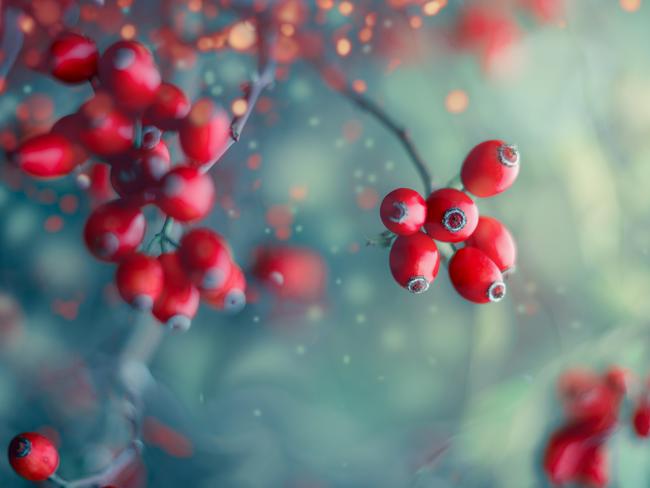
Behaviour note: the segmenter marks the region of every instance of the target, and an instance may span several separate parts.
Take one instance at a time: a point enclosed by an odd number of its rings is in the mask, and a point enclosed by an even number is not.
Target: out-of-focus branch
[[[245,112],[241,115],[234,117],[231,122],[230,133],[228,140],[216,157],[211,161],[202,166],[201,170],[206,173],[216,164],[233,145],[239,141],[247,122],[251,115],[261,94],[272,85],[275,79],[276,63],[271,54],[274,36],[267,37],[266,27],[262,20],[259,20],[257,25],[258,47],[258,71],[252,79],[247,91],[246,102],[247,103]]]

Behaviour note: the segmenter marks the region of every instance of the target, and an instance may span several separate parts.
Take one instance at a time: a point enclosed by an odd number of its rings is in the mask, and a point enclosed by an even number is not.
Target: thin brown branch
[[[381,107],[374,101],[368,97],[356,91],[349,85],[345,85],[335,89],[362,110],[371,115],[387,129],[395,135],[407,153],[417,172],[424,185],[425,191],[425,196],[432,192],[433,189],[432,176],[425,162],[406,129],[396,121]]]

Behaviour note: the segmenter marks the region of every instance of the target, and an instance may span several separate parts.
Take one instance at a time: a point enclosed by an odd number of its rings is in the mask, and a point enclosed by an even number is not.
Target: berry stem
[[[171,217],[167,216],[164,221],[161,230],[155,234],[151,240],[144,249],[147,254],[151,254],[154,245],[157,243],[160,245],[160,249],[162,253],[166,252],[166,244],[169,244],[176,248],[180,245],[169,236],[173,228],[174,221]]]
[[[143,133],[143,127],[141,119],[137,118],[134,124],[134,132],[133,147],[138,150],[142,145]]]
[[[229,138],[221,150],[214,159],[208,162],[201,167],[202,172],[206,173],[218,162],[233,145],[239,141],[247,122],[251,115],[261,94],[274,83],[275,78],[276,64],[275,60],[270,56],[271,46],[265,35],[265,28],[264,23],[260,21],[258,25],[258,71],[253,77],[250,84],[246,98],[247,105],[246,110],[242,115],[233,117],[230,127],[230,134]]]
[[[418,174],[421,179],[425,189],[425,196],[433,191],[432,175],[408,132],[402,125],[397,122],[381,107],[374,101],[368,97],[355,91],[350,85],[346,84],[342,86],[335,88],[338,92],[353,103],[362,110],[371,115],[381,123],[384,127],[395,135],[403,147],[406,151]]]

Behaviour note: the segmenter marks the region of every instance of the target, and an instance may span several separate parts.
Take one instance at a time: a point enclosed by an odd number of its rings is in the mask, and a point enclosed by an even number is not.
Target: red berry
[[[188,115],[191,105],[186,95],[179,87],[170,83],[162,83],[157,91],[152,104],[148,107],[143,116],[143,123],[147,125],[154,125],[163,130],[174,131],[178,129],[180,121]]]
[[[161,82],[161,77],[151,52],[143,45],[135,41],[122,40],[113,44],[104,52],[99,62],[99,77],[102,84],[109,90],[116,100],[126,111],[136,113],[146,109],[153,101]]]
[[[56,472],[59,464],[59,455],[57,449],[49,439],[37,433],[30,432],[20,434],[12,439],[8,449],[8,453],[9,463],[17,474],[30,481],[36,482],[43,481],[47,479]]]
[[[179,128],[179,139],[184,153],[195,162],[201,164],[210,161],[216,157],[226,142],[230,132],[230,121],[227,113],[208,98],[204,98],[195,102],[187,116],[181,122]]]
[[[396,234],[401,235],[410,235],[419,231],[425,221],[427,209],[425,202],[422,196],[414,190],[406,188],[399,188],[391,192],[384,198],[380,207],[380,216],[383,223],[387,229]]]
[[[84,148],[80,143],[81,123],[81,118],[78,113],[73,113],[60,118],[51,128],[50,133],[60,135],[68,139],[73,145],[75,153],[75,165],[81,165],[88,157],[88,156]]]
[[[185,166],[175,166],[162,179],[159,193],[157,197],[156,203],[163,212],[169,216],[182,222],[189,222],[199,220],[208,214],[213,204],[215,197],[214,184],[209,176],[200,172],[197,168]]]
[[[633,425],[637,436],[645,438],[650,437],[650,401],[647,399],[642,399],[637,406],[634,412],[633,419]]]
[[[478,224],[475,230],[466,242],[466,247],[474,247],[479,249],[485,253],[497,266],[501,272],[505,272],[510,269],[514,268],[516,260],[516,246],[513,238],[509,231],[501,222],[494,218],[486,216],[479,217]]]
[[[133,122],[121,112],[117,110],[111,97],[105,93],[97,93],[93,98],[82,105],[79,111],[82,127],[79,138],[88,150],[100,156],[113,156],[131,149],[134,135],[134,129]]]
[[[481,143],[474,147],[467,156],[463,164],[461,172],[461,180],[466,190],[479,197],[491,197],[508,189],[514,182],[519,172],[520,164],[520,157],[516,146],[507,144],[500,140],[489,140]]]
[[[178,253],[182,264],[192,282],[202,290],[209,290],[216,292],[222,290],[230,276],[233,267],[231,259],[231,254],[227,244],[221,236],[207,228],[197,228],[190,231],[183,236]]]
[[[506,287],[501,273],[497,266],[484,252],[476,248],[466,247],[456,251],[449,263],[449,274],[453,285],[458,293],[467,300],[477,303],[497,302],[503,299],[506,293]]]
[[[164,285],[162,293],[154,303],[153,314],[159,321],[176,330],[187,330],[191,325],[191,321],[198,310],[200,295],[198,290],[184,273],[177,253],[163,253],[158,258],[164,271]]]
[[[440,263],[440,259],[437,247],[432,238],[420,232],[409,236],[398,236],[392,246],[389,259],[391,273],[398,284],[413,293],[421,293],[427,290],[437,275]]]
[[[66,83],[78,83],[86,81],[96,75],[97,71],[98,52],[94,41],[84,36],[74,33],[67,32],[60,35],[56,38],[50,47],[49,53],[51,66],[51,72],[54,77]]]
[[[135,251],[142,241],[146,230],[146,222],[144,216],[138,207],[122,200],[116,200],[100,205],[90,214],[84,229],[84,238],[87,246],[91,253],[100,260],[109,261],[118,261]]]
[[[75,149],[72,143],[66,138],[57,134],[43,134],[28,139],[19,146],[14,154],[14,159],[23,171],[31,176],[38,178],[54,178],[63,176],[69,174],[75,167],[77,163],[77,159]]]
[[[135,253],[128,256],[118,265],[116,273],[116,284],[119,292],[123,299],[128,303],[139,309],[148,310],[152,308],[155,301],[160,295],[162,291],[164,282],[163,270],[160,263],[156,258],[140,253]]]
[[[120,196],[137,198],[144,202],[152,201],[155,196],[154,192],[163,176],[168,172],[171,166],[169,151],[165,143],[161,140],[154,148],[150,149],[145,148],[133,149],[112,161],[111,174],[111,185]]]
[[[290,300],[307,303],[318,301],[324,295],[327,279],[327,268],[323,258],[319,253],[310,248],[284,245],[259,248],[254,255],[255,262],[253,266],[253,274],[264,283],[266,287],[280,299]]]
[[[445,188],[433,192],[427,199],[427,214],[424,226],[427,233],[434,239],[445,242],[458,242],[466,240],[475,230],[478,222],[479,213],[476,205],[470,197],[461,191],[449,188]]]
[[[224,310],[230,312],[238,312],[246,305],[246,281],[245,276],[241,269],[237,265],[233,264],[229,279],[218,292],[212,291],[206,291],[202,292],[202,298],[210,305],[220,310]]]

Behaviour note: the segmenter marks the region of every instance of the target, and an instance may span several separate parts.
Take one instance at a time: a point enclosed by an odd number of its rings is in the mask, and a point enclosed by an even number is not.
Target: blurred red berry
[[[515,267],[516,260],[516,246],[513,237],[506,227],[498,220],[492,217],[484,216],[480,216],[475,230],[465,243],[467,247],[474,247],[480,249],[495,263],[502,273]]]
[[[284,245],[280,246],[265,246],[257,249],[254,255],[254,262],[252,269],[254,276],[263,282],[266,287],[280,299],[306,303],[311,303],[321,299],[325,291],[327,280],[327,269],[326,264],[321,254],[310,248]]]
[[[181,263],[193,283],[202,290],[208,290],[215,292],[222,290],[230,276],[233,267],[231,254],[227,244],[223,237],[207,228],[197,228],[190,231],[183,236],[178,251]]]
[[[211,290],[202,291],[202,298],[210,305],[218,309],[233,313],[240,311],[246,305],[246,281],[245,276],[240,267],[233,263],[229,278],[222,288],[216,292]]]
[[[148,107],[143,116],[143,123],[149,125],[154,125],[163,130],[172,131],[178,130],[180,122],[186,117],[190,110],[191,105],[185,93],[178,87],[170,83],[162,83],[158,89],[152,104]]]
[[[12,439],[8,449],[8,456],[10,465],[18,475],[30,481],[37,482],[43,481],[47,479],[56,472],[59,464],[59,455],[57,450],[53,443],[43,435],[33,432],[28,432],[20,434]]]
[[[472,149],[465,159],[461,171],[461,179],[465,189],[474,195],[482,198],[494,196],[508,189],[514,182],[518,175],[520,167],[520,157],[516,146],[507,144],[499,140],[489,140],[479,144]]]
[[[209,176],[200,172],[197,168],[185,166],[175,166],[162,179],[156,202],[159,208],[167,215],[181,222],[189,222],[198,220],[206,216],[211,209],[215,198],[214,184]]]
[[[386,195],[381,204],[380,209],[380,216],[383,223],[388,230],[398,235],[411,235],[419,231],[425,221],[427,212],[426,204],[422,196],[416,191],[406,188],[399,188]]]
[[[156,258],[140,253],[135,253],[126,257],[118,266],[116,272],[116,283],[118,291],[124,300],[138,309],[144,310],[148,310],[152,308],[155,301],[160,295],[162,291],[164,283],[164,278],[162,266]]]
[[[80,138],[86,149],[99,156],[113,156],[127,151],[132,147],[134,134],[134,126],[132,121],[125,115],[116,109],[114,102],[108,94],[99,92],[91,99],[82,105],[78,112],[81,118],[81,127]]]
[[[57,178],[68,174],[77,166],[77,159],[75,149],[72,143],[66,138],[60,135],[49,133],[35,136],[23,142],[16,150],[14,154],[14,160],[24,172],[36,178]]]
[[[181,265],[178,253],[163,253],[158,257],[164,273],[164,285],[162,293],[154,303],[153,314],[158,320],[172,329],[184,331],[189,328],[199,306],[200,297],[198,289],[194,286],[186,275]]]
[[[421,293],[427,290],[437,275],[440,263],[440,256],[436,245],[432,238],[420,232],[409,236],[398,236],[391,247],[389,259],[391,273],[398,284],[413,293]]]
[[[227,113],[208,98],[204,98],[195,102],[188,114],[181,122],[179,126],[179,138],[183,151],[190,159],[199,164],[208,162],[215,158],[226,143],[230,133],[230,121]]]
[[[75,153],[74,160],[76,165],[82,164],[88,157],[85,149],[80,141],[81,125],[82,120],[78,113],[74,113],[62,117],[54,123],[50,131],[51,133],[63,136],[73,145]]]
[[[61,81],[68,83],[79,83],[87,81],[97,74],[97,70],[98,54],[96,45],[94,41],[82,35],[70,32],[66,32],[57,36],[50,47],[49,54],[50,58],[51,72],[53,76]]]
[[[146,222],[143,214],[137,206],[121,200],[116,200],[100,205],[90,214],[84,229],[84,238],[87,246],[91,253],[97,258],[104,261],[118,261],[135,251],[142,241],[146,230]]]
[[[427,212],[424,227],[427,233],[434,239],[445,242],[460,242],[465,240],[475,231],[479,216],[478,208],[471,198],[461,191],[449,188],[445,188],[433,192],[427,199]]]
[[[449,262],[449,273],[452,284],[458,293],[464,298],[475,303],[499,302],[505,297],[506,289],[502,274],[496,264],[481,250],[471,247],[467,247],[457,250]]]
[[[137,113],[143,111],[153,102],[161,82],[161,77],[151,52],[139,42],[127,40],[122,40],[111,45],[102,55],[99,62],[99,77],[102,85],[106,87],[121,107],[129,113]]]
[[[645,438],[650,437],[650,400],[647,398],[643,398],[635,408],[633,416],[633,425],[637,436]]]

